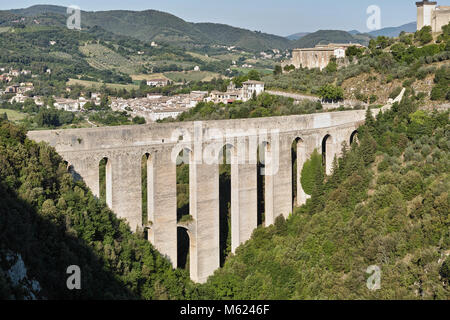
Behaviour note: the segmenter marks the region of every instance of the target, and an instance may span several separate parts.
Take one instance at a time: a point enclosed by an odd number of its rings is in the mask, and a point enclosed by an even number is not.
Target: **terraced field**
[[[163,73],[154,73],[152,74],[141,74],[131,75],[132,80],[135,81],[149,80],[156,79],[167,79],[169,78],[165,77]]]
[[[223,77],[223,76],[217,73],[206,71],[190,71],[186,72],[168,72],[164,73],[164,77],[165,76],[173,81],[177,82],[182,81],[209,81],[213,79],[214,78],[218,78]]]
[[[195,58],[201,59],[202,61],[207,62],[216,62],[220,60],[212,57],[211,57],[196,53],[192,52],[187,52],[187,53]]]
[[[122,73],[129,74],[133,74],[137,73],[137,68],[145,63],[144,59],[140,57],[136,57],[132,56],[129,58],[124,57],[121,55],[106,47],[99,44],[87,44],[83,46],[80,46],[79,50],[85,55],[87,56],[86,61],[93,67],[100,70],[114,70]]]
[[[237,70],[237,71],[245,74],[251,71],[251,70],[255,70],[259,72],[259,73],[264,75],[268,74],[272,74],[273,72],[273,70],[272,69],[256,68],[249,68],[235,67],[230,68],[233,70]]]
[[[104,85],[109,88],[118,89],[127,89],[125,90],[137,89],[140,87],[139,86],[135,84],[125,84],[127,85],[122,84],[118,84],[106,83],[90,81],[85,80],[73,79],[68,79],[70,80],[66,83],[68,86],[78,84],[84,86],[88,88],[96,88],[96,89],[100,88]]]
[[[71,60],[73,59],[72,55],[69,54],[64,52],[51,52],[48,54],[54,57],[67,60]]]

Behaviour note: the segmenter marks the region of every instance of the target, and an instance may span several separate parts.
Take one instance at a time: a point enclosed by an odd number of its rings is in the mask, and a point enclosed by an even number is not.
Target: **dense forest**
[[[188,275],[183,270],[173,270],[168,260],[162,257],[140,233],[133,234],[125,222],[116,218],[103,201],[96,199],[83,182],[73,180],[67,170],[67,166],[53,148],[43,144],[37,144],[27,139],[25,131],[2,119],[0,128],[0,298],[22,299],[28,296],[21,284],[15,284],[8,280],[5,271],[15,264],[17,259],[7,260],[8,253],[20,254],[28,270],[28,275],[39,282],[41,290],[34,293],[37,298],[62,299],[138,299],[178,299],[188,297],[189,286]],[[66,268],[71,265],[79,265],[83,273],[81,290],[68,291],[66,285]]]
[[[295,209],[288,219],[278,218],[273,226],[257,229],[250,240],[239,248],[235,255],[228,255],[223,268],[219,270],[203,285],[195,285],[188,278],[188,271],[175,269],[138,233],[132,234],[125,222],[116,218],[102,200],[95,199],[83,182],[73,180],[60,156],[46,144],[37,144],[27,139],[24,130],[2,119],[0,129],[0,260],[0,296],[4,298],[25,298],[23,286],[12,284],[6,272],[15,262],[6,258],[9,252],[20,254],[28,270],[29,277],[39,282],[41,290],[34,293],[41,298],[116,298],[171,299],[207,298],[220,299],[405,299],[449,299],[450,232],[449,163],[449,113],[428,113],[417,108],[417,96],[410,89],[400,104],[374,118],[368,112],[366,124],[358,129],[358,142],[343,148],[343,158],[335,160],[332,176],[325,177],[321,165],[310,165],[302,171],[309,178],[302,182],[312,195],[305,206]],[[65,286],[67,265],[79,264],[85,272],[81,291],[69,292]],[[366,268],[375,264],[382,269],[381,290],[369,291],[366,286]],[[226,167],[221,172],[226,180]]]

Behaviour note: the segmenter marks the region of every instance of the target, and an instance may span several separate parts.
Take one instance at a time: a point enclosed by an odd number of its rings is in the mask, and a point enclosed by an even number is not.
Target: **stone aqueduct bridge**
[[[176,165],[172,156],[182,150],[190,149],[191,159],[205,150],[221,150],[224,145],[231,149],[232,159],[242,159],[246,161],[231,161],[231,221],[232,251],[251,237],[252,232],[257,226],[257,168],[254,144],[263,146],[267,157],[278,157],[278,170],[273,170],[274,174],[265,176],[265,225],[271,225],[277,216],[289,214],[293,210],[291,149],[293,141],[297,139],[297,202],[302,205],[307,199],[300,182],[300,172],[303,164],[314,150],[325,152],[327,174],[331,169],[332,161],[335,155],[339,155],[344,140],[349,144],[359,126],[365,120],[365,110],[350,111],[267,118],[214,121],[202,122],[198,133],[203,135],[202,142],[197,142],[192,138],[199,123],[191,122],[127,126],[28,132],[32,140],[48,142],[72,167],[75,172],[80,175],[96,196],[100,194],[99,163],[104,157],[108,159],[106,171],[106,200],[108,205],[118,216],[127,220],[133,230],[142,226],[142,195],[141,162],[143,156],[148,155],[147,170],[148,218],[151,222],[148,237],[155,247],[170,259],[175,268],[177,263],[177,227],[185,227],[190,239],[190,274],[193,281],[204,282],[219,266],[219,165],[194,160],[189,166],[190,214],[193,218],[191,222],[182,226],[177,221]],[[218,138],[217,130],[227,131],[226,141]],[[271,130],[279,130],[279,136],[271,134]],[[264,138],[258,133],[269,130]],[[375,115],[380,110],[372,110]]]

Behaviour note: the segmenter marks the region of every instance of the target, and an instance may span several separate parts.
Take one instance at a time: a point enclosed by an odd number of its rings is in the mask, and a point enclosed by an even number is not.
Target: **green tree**
[[[425,26],[420,30],[416,31],[415,35],[415,39],[420,42],[420,44],[424,45],[430,43],[433,39],[431,26]]]
[[[328,84],[323,86],[319,89],[319,95],[323,100],[328,101],[338,101],[343,100],[344,96],[344,92],[342,88]]]
[[[316,171],[322,171],[322,158],[316,149],[315,149],[311,156],[311,158],[305,162],[301,171],[301,183],[302,187],[306,194],[311,195],[314,190],[314,186],[316,179]]]
[[[145,118],[137,116],[133,118],[132,121],[135,124],[145,124],[146,122]]]
[[[448,281],[450,280],[450,257],[447,257],[447,258],[442,265],[440,269],[440,275],[445,279]]]
[[[275,74],[273,75],[278,75],[282,74],[282,67],[280,65],[276,65],[273,72]]]
[[[259,81],[261,80],[261,76],[259,72],[256,70],[251,70],[247,75],[248,79],[251,80]]]
[[[327,72],[332,73],[337,71],[338,70],[338,66],[335,58],[333,59],[331,59],[331,60],[325,69]]]

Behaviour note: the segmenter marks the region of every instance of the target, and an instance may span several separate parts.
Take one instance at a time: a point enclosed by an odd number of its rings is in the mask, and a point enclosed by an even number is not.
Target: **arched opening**
[[[178,238],[177,245],[177,267],[181,269],[187,270],[189,273],[189,262],[190,254],[189,256],[190,246],[190,238],[186,228],[182,227],[177,227],[177,240]]]
[[[149,153],[147,153],[142,156],[141,161],[141,177],[142,215],[142,224],[145,228],[153,223],[153,194],[154,190],[153,185],[153,166],[152,159]]]
[[[358,131],[356,130],[354,131],[353,131],[350,137],[350,146],[354,143],[358,143]]]
[[[257,226],[263,225],[265,221],[265,206],[266,202],[265,200],[266,176],[265,172],[266,168],[266,155],[268,151],[269,147],[268,142],[263,142],[258,145],[257,154]]]
[[[99,193],[100,199],[104,201],[111,209],[112,207],[112,174],[111,161],[106,156],[99,162]]]
[[[322,162],[326,173],[328,176],[331,172],[333,160],[334,156],[332,146],[333,148],[332,141],[332,137],[328,134],[323,138],[322,143]]]
[[[300,183],[300,171],[301,173],[303,163],[300,160],[301,155],[299,151],[302,146],[302,140],[298,137],[294,139],[294,140],[291,146],[291,152],[292,174],[292,198],[293,204],[292,202],[293,207],[297,206],[299,203],[298,199],[299,195]]]
[[[220,266],[222,267],[231,250],[231,166],[233,146],[228,144],[221,149],[219,156],[219,200],[220,204],[219,209],[219,230]]]
[[[191,152],[188,148],[184,148],[178,155],[177,160],[176,174],[177,190],[177,218],[178,222],[182,222],[189,221],[191,218],[189,209],[190,201],[189,178],[190,172],[189,165],[191,157]]]

